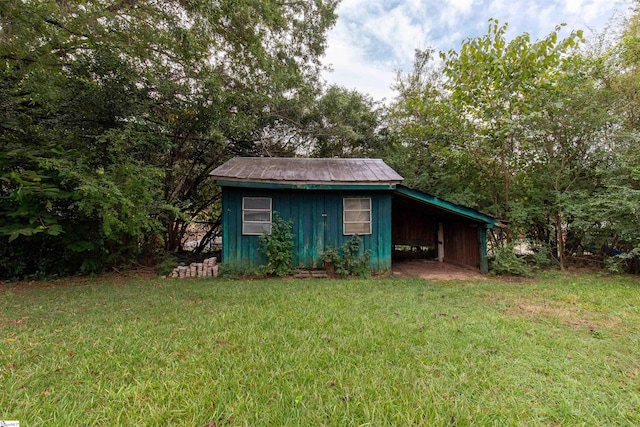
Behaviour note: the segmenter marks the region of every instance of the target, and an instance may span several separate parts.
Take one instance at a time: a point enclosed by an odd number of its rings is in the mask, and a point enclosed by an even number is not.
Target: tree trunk
[[[215,238],[220,236],[221,234],[219,229],[221,224],[221,216],[218,216],[215,221],[211,224],[209,230],[205,234],[200,241],[199,245],[193,250],[194,254],[201,254],[203,251]]]
[[[184,234],[184,221],[174,219],[167,227],[165,237],[165,250],[168,252],[173,252],[183,249],[181,248],[182,238]]]
[[[562,222],[560,213],[558,212],[555,216],[556,238],[557,245],[558,259],[560,266],[561,271],[565,271],[565,247],[562,229]]]
[[[505,143],[503,143],[503,148],[501,151],[501,164],[503,176],[504,184],[504,214],[503,216],[506,224],[510,223],[509,222],[510,216],[510,209],[509,205],[510,199],[510,183],[511,179],[507,156],[507,154],[504,147]],[[512,242],[511,230],[509,224],[505,229],[506,240],[508,244]],[[511,146],[513,144],[513,137],[510,137]]]

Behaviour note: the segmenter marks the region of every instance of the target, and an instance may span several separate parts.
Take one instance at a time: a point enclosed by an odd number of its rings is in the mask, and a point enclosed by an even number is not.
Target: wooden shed
[[[371,250],[370,266],[373,271],[389,270],[391,266],[393,245],[421,245],[440,244],[440,259],[486,271],[486,229],[496,225],[495,219],[474,210],[446,202],[421,192],[399,185],[403,178],[380,159],[237,158],[230,160],[210,173],[222,190],[222,262],[239,267],[256,266],[266,263],[266,258],[258,250],[258,235],[270,232],[273,213],[277,211],[284,220],[291,221],[294,238],[294,264],[299,267],[318,268],[322,266],[321,253],[329,246],[338,247],[356,233],[363,240],[363,250]]]

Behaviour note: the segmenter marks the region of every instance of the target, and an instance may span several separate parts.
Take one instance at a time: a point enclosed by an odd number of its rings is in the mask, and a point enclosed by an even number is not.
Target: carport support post
[[[438,254],[438,261],[440,262],[444,262],[444,255],[445,257],[444,248],[444,235],[443,224],[442,222],[438,222],[437,236]]]
[[[487,274],[488,272],[487,244],[487,230],[486,225],[482,225],[477,227],[478,233],[479,252],[480,258],[480,270],[482,274]]]

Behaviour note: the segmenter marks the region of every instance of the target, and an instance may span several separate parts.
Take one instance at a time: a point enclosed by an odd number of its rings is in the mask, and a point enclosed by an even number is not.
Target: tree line
[[[561,25],[541,40],[532,41],[526,33],[509,40],[505,37],[507,25],[490,19],[487,35],[465,41],[459,51],[440,52],[440,62],[435,64],[433,50],[417,51],[413,71],[399,75],[396,83],[400,94],[388,112],[390,126],[402,136],[390,162],[403,171],[410,185],[447,199],[483,210],[500,218],[505,224],[499,244],[525,239],[536,253],[543,254],[563,269],[567,266],[567,254],[605,254],[610,267],[639,273],[640,237],[640,147],[638,143],[638,94],[640,55],[640,15],[636,12],[626,23],[619,36],[607,42],[601,37],[588,43],[580,30],[560,39]]]
[[[0,278],[100,272],[114,267],[157,262],[164,255],[181,250],[187,227],[195,221],[208,225],[197,252],[220,233],[220,193],[207,174],[232,156],[381,157],[405,176],[406,184],[448,200],[476,208],[499,217],[507,226],[500,239],[507,242],[526,237],[535,249],[566,265],[565,254],[606,251],[627,268],[636,269],[640,246],[640,151],[637,143],[639,112],[640,18],[635,13],[610,43],[588,44],[580,30],[560,39],[561,26],[541,40],[532,41],[526,33],[507,41],[505,25],[491,19],[486,36],[465,40],[458,50],[437,54],[431,50],[417,51],[412,71],[399,73],[394,84],[399,95],[386,105],[372,100],[368,95],[336,86],[325,87],[320,78],[327,31],[335,22],[337,1],[283,2],[266,0],[176,1],[152,2],[139,0],[37,1],[7,0],[0,8]]]

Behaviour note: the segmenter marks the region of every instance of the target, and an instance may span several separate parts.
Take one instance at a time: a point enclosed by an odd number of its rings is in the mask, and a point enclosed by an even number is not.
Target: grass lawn
[[[53,425],[62,426],[89,425],[277,426],[364,425],[640,425],[640,278],[550,274],[520,283],[496,280],[432,283],[421,280],[280,280],[246,281],[107,278],[0,286],[0,420],[21,420],[21,426]]]

